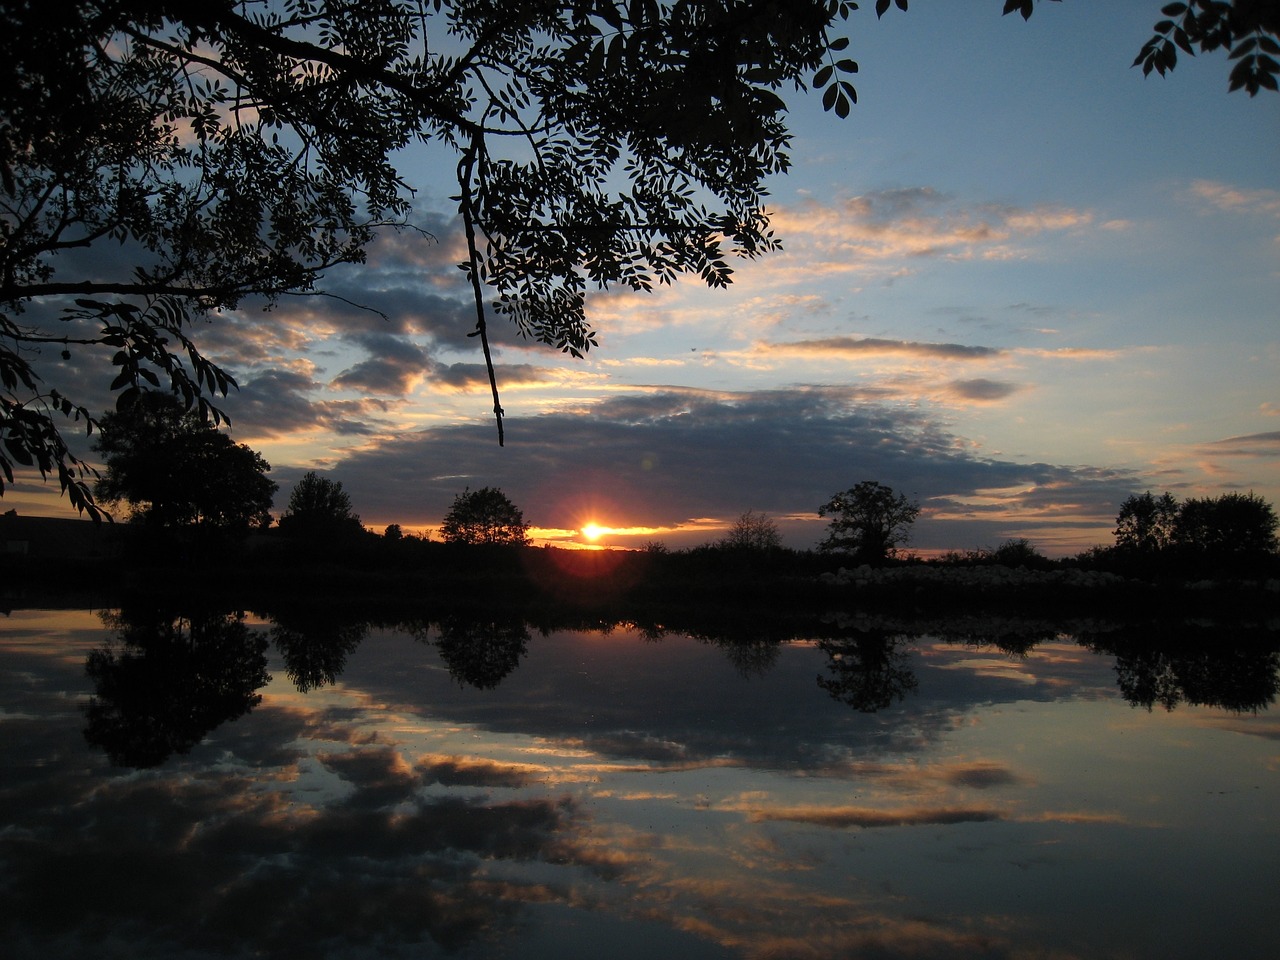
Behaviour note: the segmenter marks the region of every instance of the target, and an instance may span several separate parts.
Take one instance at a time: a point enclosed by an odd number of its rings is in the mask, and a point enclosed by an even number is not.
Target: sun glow
[[[607,532],[607,529],[593,522],[584,525],[581,529],[582,536],[591,541],[596,541]]]

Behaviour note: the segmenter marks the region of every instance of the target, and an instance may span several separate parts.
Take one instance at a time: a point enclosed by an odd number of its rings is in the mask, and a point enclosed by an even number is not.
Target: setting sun
[[[588,523],[582,527],[581,532],[585,538],[592,541],[596,540],[606,532],[606,529],[594,523]]]

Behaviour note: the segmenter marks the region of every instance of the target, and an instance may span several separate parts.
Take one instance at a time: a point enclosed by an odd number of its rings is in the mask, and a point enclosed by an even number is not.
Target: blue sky
[[[378,241],[365,267],[330,273],[329,290],[384,312],[388,320],[333,299],[288,300],[268,315],[244,310],[201,331],[209,351],[235,373],[243,389],[228,401],[236,438],[264,452],[281,487],[278,510],[301,472],[315,468],[343,482],[367,525],[431,529],[464,487],[501,486],[547,542],[577,543],[587,521],[614,529],[604,544],[685,546],[714,539],[745,509],[766,511],[798,548],[822,539],[818,503],[864,479],[880,480],[916,498],[924,508],[910,547],[920,551],[981,547],[1024,536],[1051,555],[1107,542],[1120,500],[1148,488],[1184,497],[1244,489],[1280,501],[1280,96],[1227,94],[1228,63],[1218,54],[1183,60],[1167,79],[1129,67],[1160,13],[1150,0],[1077,0],[1041,5],[1032,20],[1000,16],[999,0],[915,0],[909,12],[859,10],[848,23],[860,102],[846,121],[822,112],[815,98],[793,97],[794,170],[771,184],[773,214],[785,251],[738,266],[731,289],[708,291],[691,280],[649,296],[609,291],[588,300],[601,347],[579,362],[501,331],[496,343],[508,444],[499,449],[458,261],[460,236],[448,199],[453,160],[423,151],[404,156],[406,179],[417,188],[417,220],[438,242],[407,233]],[[48,488],[22,483],[5,495],[23,512],[55,512]]]

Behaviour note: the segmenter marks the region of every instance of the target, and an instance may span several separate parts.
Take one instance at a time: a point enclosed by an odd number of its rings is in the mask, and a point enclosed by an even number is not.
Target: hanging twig
[[[503,409],[500,402],[495,370],[488,340],[483,293],[480,280],[480,258],[477,246],[471,182],[478,148],[479,133],[475,133],[471,145],[464,153],[458,169],[458,178],[460,186],[460,201],[468,249],[469,265],[468,271],[472,286],[477,315],[476,329],[469,335],[480,337],[494,404],[493,409],[497,425],[499,446],[504,446]]]

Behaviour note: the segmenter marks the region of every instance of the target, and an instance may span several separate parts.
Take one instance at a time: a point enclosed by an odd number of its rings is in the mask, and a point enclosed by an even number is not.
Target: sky
[[[250,308],[220,317],[197,333],[207,354],[230,369],[242,387],[226,401],[234,439],[258,449],[272,465],[282,512],[293,483],[309,469],[341,482],[367,527],[431,533],[461,491],[496,485],[522,509],[537,542],[582,547],[587,523],[605,529],[594,545],[686,547],[715,540],[747,509],[767,513],[792,547],[813,547],[826,533],[818,505],[865,479],[903,491],[923,508],[907,548],[923,555],[1024,539],[1054,557],[1109,543],[1122,499],[1148,489],[1182,498],[1245,490],[1280,502],[1280,96],[1227,93],[1228,62],[1221,54],[1186,58],[1164,79],[1130,66],[1160,14],[1155,0],[1078,0],[1040,5],[1030,21],[1000,15],[1000,0],[919,0],[877,21],[868,3],[847,23],[860,101],[845,121],[822,111],[817,97],[792,95],[793,170],[770,182],[772,218],[785,250],[739,264],[729,289],[709,291],[692,278],[652,294],[592,293],[586,306],[601,343],[582,361],[495,329],[495,357],[506,421],[506,446],[499,447],[468,291],[457,268],[462,240],[450,187],[454,160],[418,147],[398,159],[416,194],[414,223],[436,239],[408,232],[380,237],[364,266],[331,271],[323,286],[339,298],[288,298],[268,314]],[[70,511],[37,476],[6,490],[4,508],[52,516]]]

